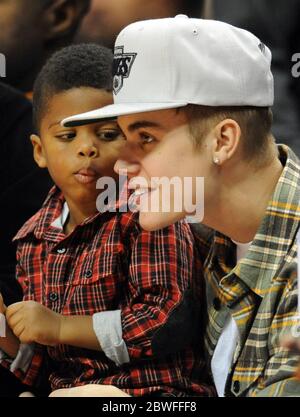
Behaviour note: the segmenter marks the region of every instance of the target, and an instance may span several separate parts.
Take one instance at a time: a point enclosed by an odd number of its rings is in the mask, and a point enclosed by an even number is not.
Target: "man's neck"
[[[254,238],[265,215],[266,209],[281,175],[283,168],[280,161],[277,157],[272,163],[265,167],[258,170],[244,170],[244,172],[237,170],[234,175],[223,187],[217,200],[211,209],[207,208],[206,211],[211,214],[204,218],[204,223],[214,229],[229,237],[236,242],[245,243],[252,241]]]

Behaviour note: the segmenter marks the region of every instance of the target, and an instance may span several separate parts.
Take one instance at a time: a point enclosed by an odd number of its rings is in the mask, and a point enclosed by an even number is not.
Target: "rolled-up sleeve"
[[[93,315],[93,328],[98,340],[101,347],[103,351],[109,359],[113,361],[117,366],[121,365],[130,361],[127,348],[122,336],[121,310],[117,310],[115,311],[108,311],[97,313]]]

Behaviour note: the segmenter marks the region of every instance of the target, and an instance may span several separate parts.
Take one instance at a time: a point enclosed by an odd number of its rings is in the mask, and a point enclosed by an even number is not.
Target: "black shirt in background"
[[[46,197],[52,183],[47,171],[39,168],[34,161],[30,135],[33,131],[32,122],[32,105],[22,94],[0,82],[0,203],[1,207],[0,212],[0,290],[7,305],[22,298],[21,290],[15,279],[15,266],[16,262],[15,255],[16,249],[12,239],[20,228],[34,213],[38,211]]]

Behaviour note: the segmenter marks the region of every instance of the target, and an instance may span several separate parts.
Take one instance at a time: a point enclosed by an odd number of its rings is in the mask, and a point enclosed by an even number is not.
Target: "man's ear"
[[[53,0],[45,8],[44,13],[45,41],[56,41],[74,36],[83,18],[88,11],[90,6],[90,0]]]
[[[230,159],[235,155],[240,144],[241,138],[241,129],[239,125],[235,120],[231,119],[225,119],[220,122],[214,129],[214,142],[212,152],[213,150],[213,160],[217,162],[218,165],[222,165],[226,161]]]
[[[43,145],[42,145],[40,137],[34,134],[30,136],[30,139],[33,146],[33,153],[34,159],[39,167],[42,168],[47,168],[47,162],[44,154]]]

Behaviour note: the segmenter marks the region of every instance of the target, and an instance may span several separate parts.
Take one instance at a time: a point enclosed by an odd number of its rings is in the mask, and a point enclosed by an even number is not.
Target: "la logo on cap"
[[[114,55],[113,72],[114,76],[113,83],[113,88],[115,95],[119,92],[123,86],[123,82],[124,78],[128,78],[129,77],[132,66],[137,55],[136,53],[124,53],[124,46],[115,47]]]

